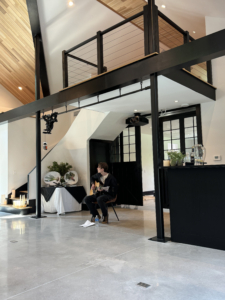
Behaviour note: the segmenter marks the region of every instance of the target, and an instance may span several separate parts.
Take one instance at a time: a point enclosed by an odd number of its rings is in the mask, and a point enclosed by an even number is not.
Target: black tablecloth
[[[77,186],[73,187],[65,187],[65,188],[72,196],[73,197],[77,200],[78,203],[81,203],[83,199],[86,195],[86,193],[83,186]],[[41,189],[41,193],[44,197],[47,203],[49,201],[52,196],[54,192],[56,187],[42,187]],[[64,187],[60,187],[60,188],[64,188]]]

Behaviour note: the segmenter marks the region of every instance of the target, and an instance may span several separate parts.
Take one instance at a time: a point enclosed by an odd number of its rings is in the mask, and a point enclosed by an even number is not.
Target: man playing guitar
[[[106,202],[115,198],[117,194],[117,182],[114,176],[109,173],[107,173],[108,169],[108,165],[104,162],[100,162],[98,165],[97,170],[98,173],[92,176],[91,177],[91,188],[94,192],[95,188],[95,182],[99,182],[101,186],[97,189],[97,193],[89,196],[86,196],[84,200],[89,209],[91,214],[92,214],[91,222],[95,222],[95,216],[97,216],[98,214],[99,219],[101,218],[95,206],[94,202],[98,201],[97,202],[102,211],[103,219],[102,223],[108,223],[108,208]]]

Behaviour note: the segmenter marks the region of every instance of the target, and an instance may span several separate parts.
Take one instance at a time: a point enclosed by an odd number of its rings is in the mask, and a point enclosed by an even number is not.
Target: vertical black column
[[[68,86],[68,57],[65,51],[66,50],[62,51],[62,62],[63,78],[63,88],[69,87]]]
[[[121,132],[120,135],[120,162],[122,163],[124,160],[123,143],[123,132]]]
[[[187,30],[184,35],[184,44],[189,43],[189,33]],[[186,67],[186,71],[187,69],[190,73],[191,70],[191,67]]]
[[[150,53],[158,52],[159,54],[159,39],[158,18],[158,8],[155,4],[155,0],[149,0],[148,5],[144,6],[144,31],[145,51],[145,55],[152,54]]]
[[[41,214],[41,126],[40,111],[39,111],[37,112],[36,113],[36,215],[37,216],[33,217],[37,219],[42,217]],[[38,35],[34,37],[35,53],[35,99],[37,102],[40,98],[40,36]]]
[[[102,74],[105,70],[103,64],[104,64],[103,61],[103,37],[101,31],[98,31],[97,34],[97,62],[98,70],[98,74]]]
[[[208,83],[213,84],[212,69],[212,64],[211,60],[206,62],[207,64],[207,79]]]
[[[169,239],[164,237],[164,226],[163,211],[161,195],[160,189],[164,187],[160,185],[160,180],[159,169],[161,165],[160,146],[159,122],[158,103],[158,91],[157,74],[150,74],[151,88],[151,103],[152,125],[153,151],[154,178],[155,188],[155,194],[156,216],[156,222],[157,236],[150,239],[155,241],[164,242]],[[144,8],[144,27],[145,49],[145,55],[156,52],[159,52],[159,42],[158,19],[158,9],[155,4],[155,0],[149,0],[147,5]]]
[[[138,205],[143,205],[143,193],[142,176],[142,164],[141,147],[141,127],[139,126],[135,126],[135,140],[136,152],[136,156],[137,170],[138,174],[137,178],[139,182],[137,185],[137,189],[139,186],[139,189],[140,201]]]
[[[154,172],[155,194],[156,217],[157,238],[152,238],[152,240],[160,241],[164,242],[165,241],[164,236],[164,227],[163,210],[161,198],[160,187],[160,179],[159,170],[161,163],[160,148],[159,133],[159,129],[158,106],[158,89],[157,74],[153,74],[150,76],[151,82],[151,102],[152,124],[152,128],[153,150],[153,158]]]
[[[202,129],[202,125],[201,112],[201,106],[200,104],[196,106],[196,113],[197,127],[198,143],[203,145]]]
[[[41,217],[41,165],[41,126],[40,115],[40,111],[39,111],[37,112],[36,113],[36,217],[39,218]],[[36,101],[40,99],[40,37],[37,35],[35,38],[35,99]]]

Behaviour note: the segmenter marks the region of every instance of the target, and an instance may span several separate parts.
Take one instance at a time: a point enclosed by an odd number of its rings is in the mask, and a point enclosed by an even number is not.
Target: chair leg
[[[112,203],[111,204],[111,205],[118,220],[119,222],[119,219],[116,212]]]

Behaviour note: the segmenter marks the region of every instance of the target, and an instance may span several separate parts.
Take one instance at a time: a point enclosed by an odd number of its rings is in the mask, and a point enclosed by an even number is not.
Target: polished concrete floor
[[[170,300],[210,299],[214,300],[225,299],[225,252],[216,250],[169,242],[165,244],[149,241],[148,238],[155,235],[155,215],[153,210],[116,209],[121,222],[117,222],[114,212],[110,210],[110,224],[97,227],[82,228],[78,226],[89,218],[89,214],[85,212],[73,213],[62,216],[50,215],[46,218],[35,220],[28,217],[21,217],[5,214],[0,214],[0,299],[31,300],[35,299],[62,300],[72,299],[87,300],[131,300],[135,299],[152,300]],[[169,213],[164,213],[166,229],[166,234],[169,235]],[[136,285],[141,281],[151,286],[147,288]]]

